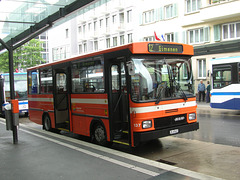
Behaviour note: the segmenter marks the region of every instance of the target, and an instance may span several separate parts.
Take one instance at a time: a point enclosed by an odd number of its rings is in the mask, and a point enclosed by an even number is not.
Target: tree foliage
[[[25,69],[29,67],[35,66],[41,64],[45,62],[43,58],[42,59],[41,51],[43,51],[42,44],[42,42],[36,39],[33,39],[31,40],[15,50],[14,49],[13,56],[13,60],[14,70],[17,69]],[[9,66],[8,51],[0,55],[0,72],[9,72]]]

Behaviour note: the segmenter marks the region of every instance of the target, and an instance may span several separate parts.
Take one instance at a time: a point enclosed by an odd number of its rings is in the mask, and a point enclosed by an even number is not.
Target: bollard
[[[11,100],[12,110],[12,116],[13,122],[13,126],[18,126],[19,124],[19,104],[17,99],[13,99],[15,100]]]
[[[5,109],[5,113],[6,125],[6,130],[12,130],[13,129],[12,125],[13,127],[12,119],[11,104],[7,104],[4,108]]]
[[[12,130],[13,132],[13,143],[16,144],[18,143],[17,128],[17,127],[19,124],[19,107],[18,100],[16,99],[12,100],[11,99],[11,104],[7,104],[5,107],[5,112],[6,126],[6,130]]]

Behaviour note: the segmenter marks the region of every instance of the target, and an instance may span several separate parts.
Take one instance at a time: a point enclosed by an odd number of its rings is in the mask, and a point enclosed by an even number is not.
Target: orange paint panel
[[[42,125],[42,113],[44,112],[40,111],[37,111],[29,109],[29,118],[31,121],[36,123]]]
[[[133,132],[144,132],[151,131],[155,130],[153,125],[152,128],[143,129],[142,126],[142,121],[144,120],[138,119],[133,119],[135,120],[131,121],[131,128]],[[152,120],[152,126],[153,124],[153,120],[151,119],[143,119],[146,120]]]
[[[84,135],[87,135],[85,134],[84,133],[84,129],[85,121],[86,121],[84,116],[78,116],[72,115],[72,119],[73,131],[72,129],[73,133]]]
[[[195,120],[189,121],[188,116],[188,114],[192,113],[196,113],[196,110],[197,106],[193,106],[189,107],[185,107],[172,110],[173,109],[167,110],[163,110],[150,112],[142,113],[135,113],[137,114],[132,113],[130,114],[131,124],[132,130],[135,132],[141,132],[155,130],[153,127],[154,127],[154,118],[159,118],[163,117],[174,116],[183,114],[187,114],[187,121],[188,123],[192,123],[197,121],[197,117]],[[147,120],[151,120],[153,125],[152,128],[144,129],[142,129],[142,121],[146,121]],[[176,100],[175,102],[177,102]]]

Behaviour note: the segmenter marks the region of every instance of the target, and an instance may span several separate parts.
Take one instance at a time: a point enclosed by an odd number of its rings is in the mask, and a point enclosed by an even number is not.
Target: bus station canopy
[[[68,20],[77,15],[77,10],[82,7],[90,3],[95,0],[42,0],[0,0],[0,40],[9,46],[19,46],[30,40],[38,35],[42,33],[54,25],[60,24]],[[0,52],[6,48],[0,43]]]

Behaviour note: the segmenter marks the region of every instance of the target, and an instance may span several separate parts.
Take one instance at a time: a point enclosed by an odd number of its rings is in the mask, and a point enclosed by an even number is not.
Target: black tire
[[[43,121],[43,129],[45,129],[47,131],[51,131],[52,130],[51,125],[51,120],[49,116],[47,115],[45,115]]]
[[[105,146],[107,145],[107,139],[106,132],[104,126],[99,123],[95,125],[94,128],[92,136],[93,134],[93,138],[94,142],[95,142],[100,145]]]

